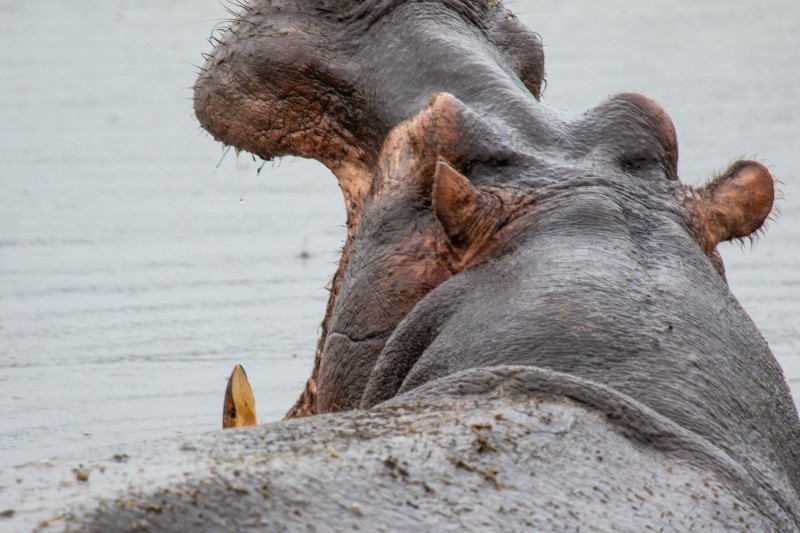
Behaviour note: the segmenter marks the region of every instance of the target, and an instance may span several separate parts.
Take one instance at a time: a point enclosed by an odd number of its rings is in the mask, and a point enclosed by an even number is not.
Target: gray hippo
[[[762,336],[729,290],[716,244],[756,233],[772,210],[775,180],[757,161],[737,161],[703,188],[684,186],[677,177],[677,141],[670,118],[655,102],[639,94],[621,94],[580,115],[566,115],[539,102],[545,66],[540,40],[496,0],[276,0],[249,2],[210,56],[195,86],[195,110],[202,125],[219,140],[267,159],[289,153],[319,159],[337,176],[345,199],[349,235],[334,279],[312,377],[286,421],[171,442],[130,453],[120,465],[104,464],[117,481],[102,499],[74,505],[58,523],[77,530],[228,531],[393,531],[718,530],[795,531],[800,529],[800,423],[781,371]],[[161,473],[181,471],[179,479]]]

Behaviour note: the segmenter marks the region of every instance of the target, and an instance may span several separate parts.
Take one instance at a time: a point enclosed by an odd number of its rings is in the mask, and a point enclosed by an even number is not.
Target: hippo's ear
[[[436,165],[432,193],[432,205],[435,216],[442,228],[451,246],[460,255],[462,264],[466,264],[480,248],[497,230],[500,224],[503,212],[503,208],[499,198],[488,192],[482,191],[474,187],[467,178],[451,167],[447,162],[440,158]]]
[[[723,173],[697,192],[691,209],[701,242],[705,252],[710,255],[719,242],[749,236],[761,227],[771,212],[775,196],[775,180],[765,166],[757,162],[745,160],[735,162]]]
[[[436,161],[440,154],[449,157],[453,156],[453,148],[458,142],[463,104],[446,92],[433,95],[425,107],[416,115],[396,126],[388,135],[382,147],[375,177],[372,184],[371,195],[384,201],[397,202],[400,198],[419,197],[430,198]]]
[[[253,425],[257,424],[256,410],[254,398],[250,385],[243,367],[237,363],[229,379],[225,395],[223,411],[223,428],[239,427]]]

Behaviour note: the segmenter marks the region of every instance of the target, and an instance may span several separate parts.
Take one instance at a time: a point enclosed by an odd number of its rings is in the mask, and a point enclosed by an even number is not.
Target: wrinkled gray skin
[[[203,461],[181,482],[169,482],[70,514],[67,526],[102,531],[148,526],[157,531],[242,530],[538,530],[582,529],[643,531],[647,528],[784,531],[800,529],[800,425],[783,376],[764,340],[700,245],[697,229],[683,199],[690,193],[677,179],[677,145],[670,120],[654,103],[639,95],[620,95],[579,116],[565,116],[538,102],[544,67],[538,38],[510,19],[502,6],[465,0],[368,2],[371,8],[343,16],[352,2],[255,2],[209,60],[196,88],[196,109],[201,123],[219,139],[266,157],[292,153],[320,159],[336,173],[346,197],[350,235],[326,325],[319,377],[319,411],[363,409],[233,432],[198,443],[190,453],[215,459],[210,472]],[[440,91],[456,96],[457,135],[448,142],[426,137],[472,184],[526,197],[529,208],[499,231],[479,260],[457,269],[441,257],[429,185],[394,192],[386,161],[425,159],[425,146],[397,154],[385,138],[393,126],[416,115]],[[428,163],[410,178],[433,171]]]

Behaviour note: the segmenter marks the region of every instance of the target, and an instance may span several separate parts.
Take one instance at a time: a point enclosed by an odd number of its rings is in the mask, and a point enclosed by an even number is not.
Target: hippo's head
[[[659,301],[659,293],[673,297],[696,284],[722,298],[731,298],[716,245],[722,241],[748,236],[758,229],[770,213],[774,196],[773,178],[761,163],[740,160],[703,188],[688,187],[677,180],[677,143],[670,119],[657,104],[639,94],[620,94],[581,116],[531,127],[532,134],[480,116],[450,94],[437,94],[417,116],[396,126],[386,138],[362,216],[362,223],[333,312],[320,373],[320,407],[322,411],[371,405],[442,374],[429,370],[407,375],[438,335],[439,324],[455,310],[466,308],[464,294],[475,293],[462,285],[482,272],[504,273],[504,277],[480,281],[501,290],[518,282],[538,289],[526,305],[552,322],[526,350],[558,353],[588,347],[601,352],[610,349],[633,353],[649,347],[658,333],[645,331],[647,312],[656,315],[666,331],[671,331],[691,314],[703,315],[696,302]],[[538,330],[539,323],[527,323],[512,303],[474,301],[479,336],[503,335],[506,324]],[[557,146],[539,144],[540,130],[549,128],[564,132]],[[633,312],[642,323],[627,323],[622,331],[614,325]],[[577,320],[581,331],[592,332],[591,342],[574,331]],[[501,323],[492,323],[492,314],[504,315]],[[502,355],[483,362],[502,364]],[[429,295],[433,289],[453,277],[443,288]]]

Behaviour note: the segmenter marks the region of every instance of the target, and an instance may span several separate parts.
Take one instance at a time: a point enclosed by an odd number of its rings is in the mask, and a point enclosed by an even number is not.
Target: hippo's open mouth
[[[316,412],[307,405],[316,399],[317,372],[330,321],[359,224],[367,193],[378,170],[378,155],[389,131],[398,123],[417,114],[429,96],[444,89],[458,96],[474,93],[475,79],[483,79],[482,91],[524,100],[540,94],[544,70],[542,47],[538,36],[520,24],[499,2],[456,0],[423,5],[405,0],[356,2],[348,0],[342,2],[280,0],[247,4],[208,57],[194,88],[195,113],[202,126],[220,141],[267,159],[288,154],[318,159],[336,175],[342,190],[347,218],[348,237],[332,285],[317,352],[314,373],[300,402],[290,411],[291,416]],[[441,24],[449,20],[455,31],[451,36],[441,34]],[[433,286],[438,283],[434,276],[422,283]],[[523,84],[531,93],[520,93],[516,88]],[[483,101],[478,93],[471,99]],[[401,20],[402,32],[396,30]]]

